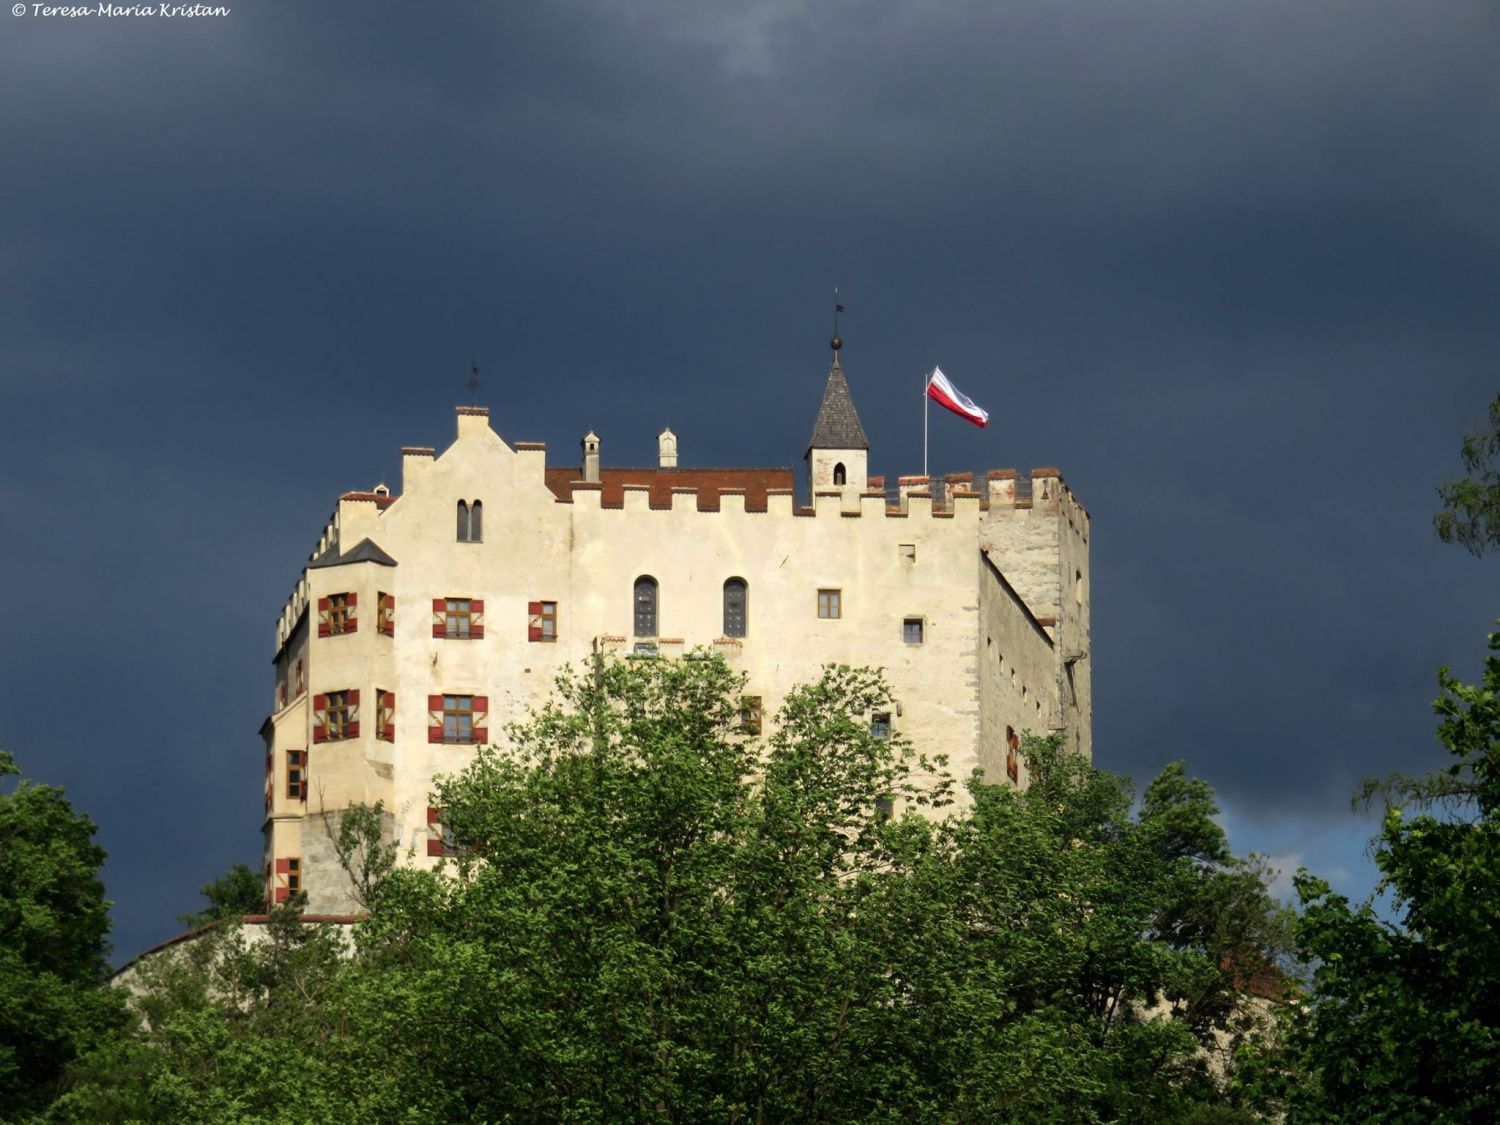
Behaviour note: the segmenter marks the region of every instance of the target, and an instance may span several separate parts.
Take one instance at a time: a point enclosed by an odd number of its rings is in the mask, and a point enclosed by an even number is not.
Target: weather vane
[[[838,302],[838,287],[834,286],[834,292],[835,300],[833,318],[833,338],[831,342],[832,348],[836,351],[840,349],[842,343],[839,332],[839,315],[846,310],[844,305]]]
[[[479,372],[477,361],[472,363],[470,379],[464,384],[469,388],[471,399],[471,406],[475,405],[475,401],[479,380],[478,378]]]

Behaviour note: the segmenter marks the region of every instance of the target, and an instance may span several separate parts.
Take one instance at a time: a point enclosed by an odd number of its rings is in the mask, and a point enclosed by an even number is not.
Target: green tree
[[[1242,919],[1270,928],[1263,885],[1228,855],[1208,787],[1173,768],[1135,812],[1129,785],[1050,743],[1027,742],[1036,782],[1027,793],[973,779],[971,805],[956,813],[943,762],[920,758],[899,733],[873,729],[872,715],[895,710],[880,673],[836,666],[789,694],[764,738],[745,727],[741,679],[717,659],[601,661],[559,682],[559,696],[434,794],[455,851],[440,871],[387,866],[378,812],[349,821],[348,866],[377,855],[368,915],[346,960],[289,916],[271,943],[250,943],[229,926],[186,956],[152,968],[133,1033],[84,1061],[54,1115],[64,1120],[212,1120],[843,1121],[1187,1121],[1223,1098],[1203,1051],[1231,1029],[1234,949],[1272,957]]]
[[[236,863],[222,876],[201,888],[199,893],[207,900],[207,906],[200,911],[179,916],[179,920],[190,927],[200,926],[216,920],[238,918],[248,914],[256,914],[265,910],[265,887],[263,877],[244,863]]]
[[[1296,882],[1305,910],[1297,931],[1300,947],[1316,963],[1313,992],[1299,1040],[1315,1082],[1298,1093],[1293,1119],[1449,1122],[1491,1121],[1500,1116],[1500,791],[1500,633],[1492,633],[1481,684],[1462,683],[1445,668],[1439,671],[1438,736],[1453,757],[1450,765],[1434,777],[1377,787],[1399,802],[1387,810],[1374,852],[1382,889],[1389,892],[1400,922],[1385,921],[1369,904],[1355,908],[1324,881],[1303,874]]]
[[[96,826],[85,816],[75,813],[61,789],[22,780],[8,793],[0,792],[0,1118],[20,1118],[48,1103],[68,1062],[113,1027],[121,1014],[118,998],[100,987],[107,972],[108,904],[99,875],[106,854],[94,840]],[[0,776],[19,774],[13,756],[0,750]]]
[[[1458,543],[1476,556],[1482,556],[1486,550],[1500,546],[1500,394],[1490,404],[1486,424],[1464,436],[1462,458],[1468,474],[1440,485],[1437,490],[1444,507],[1434,517],[1434,526],[1439,539],[1446,543]]]

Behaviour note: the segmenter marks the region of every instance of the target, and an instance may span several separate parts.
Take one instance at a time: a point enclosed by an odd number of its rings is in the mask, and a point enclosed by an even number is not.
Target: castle
[[[868,446],[834,339],[832,361],[809,443],[807,504],[799,503],[792,469],[681,468],[674,433],[663,431],[655,468],[609,468],[593,431],[583,437],[581,464],[549,466],[543,444],[506,441],[492,429],[486,407],[457,407],[457,440],[446,449],[404,447],[400,494],[384,486],[342,494],[277,621],[275,709],[261,729],[266,745],[264,842],[268,902],[303,890],[313,913],[353,910],[350,882],[334,856],[328,819],[353,804],[384,801],[387,833],[418,863],[434,864],[453,847],[428,796],[433,776],[457,772],[512,719],[546,698],[559,671],[600,651],[672,658],[702,647],[747,676],[746,729],[770,723],[787,691],[829,663],[882,666],[895,692],[894,712],[869,717],[876,732],[900,728],[924,751],[946,753],[956,778],[982,767],[988,779],[1026,785],[1018,734],[1062,731],[1068,747],[1090,754],[1088,515],[1053,469],[991,471],[977,488],[971,474],[901,477],[894,491],[868,472]]]

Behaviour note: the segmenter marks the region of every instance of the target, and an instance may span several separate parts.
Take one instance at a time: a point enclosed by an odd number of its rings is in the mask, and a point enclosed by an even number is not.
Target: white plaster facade
[[[611,470],[592,431],[575,466],[549,466],[542,445],[506,442],[492,429],[486,408],[459,407],[456,441],[445,450],[406,448],[399,495],[384,487],[343,495],[278,620],[276,709],[262,728],[267,750],[265,849],[269,900],[284,896],[294,873],[312,912],[354,910],[347,879],[334,860],[324,818],[353,803],[385,801],[388,831],[422,865],[442,846],[428,809],[432,779],[464,768],[473,744],[433,741],[432,695],[487,699],[486,741],[503,741],[505,725],[548,696],[556,673],[600,648],[625,653],[644,643],[667,659],[704,646],[747,675],[746,693],[761,696],[767,728],[789,687],[812,678],[828,662],[882,666],[900,704],[890,721],[925,751],[945,753],[960,780],[981,767],[992,781],[1007,779],[1007,733],[1065,731],[1069,746],[1090,754],[1088,516],[1054,470],[992,472],[978,491],[967,474],[948,477],[937,505],[927,478],[903,477],[894,502],[867,472],[867,448],[809,449],[810,504],[798,505],[790,470],[702,470],[675,467],[677,437],[660,442],[662,466]],[[434,599],[482,602],[467,639],[435,636]],[[637,637],[633,587],[641,575],[656,579],[658,593],[655,635]],[[741,579],[747,592],[744,637],[726,637],[725,582]],[[357,691],[346,738],[328,739],[327,696]],[[476,542],[457,540],[457,507],[482,501],[482,527]],[[330,630],[325,600],[352,594],[351,631]],[[839,617],[820,617],[820,591],[839,591]],[[534,603],[551,603],[556,611],[544,629]],[[393,714],[380,714],[383,692],[394,702]],[[922,623],[916,644],[906,622]]]

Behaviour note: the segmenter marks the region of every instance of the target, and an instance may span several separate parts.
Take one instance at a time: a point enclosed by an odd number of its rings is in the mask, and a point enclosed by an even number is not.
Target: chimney
[[[600,439],[594,431],[590,430],[582,440],[583,462],[583,481],[596,483],[600,481]]]
[[[677,437],[669,428],[665,428],[658,437],[659,467],[663,469],[676,469],[678,460],[677,455]]]

